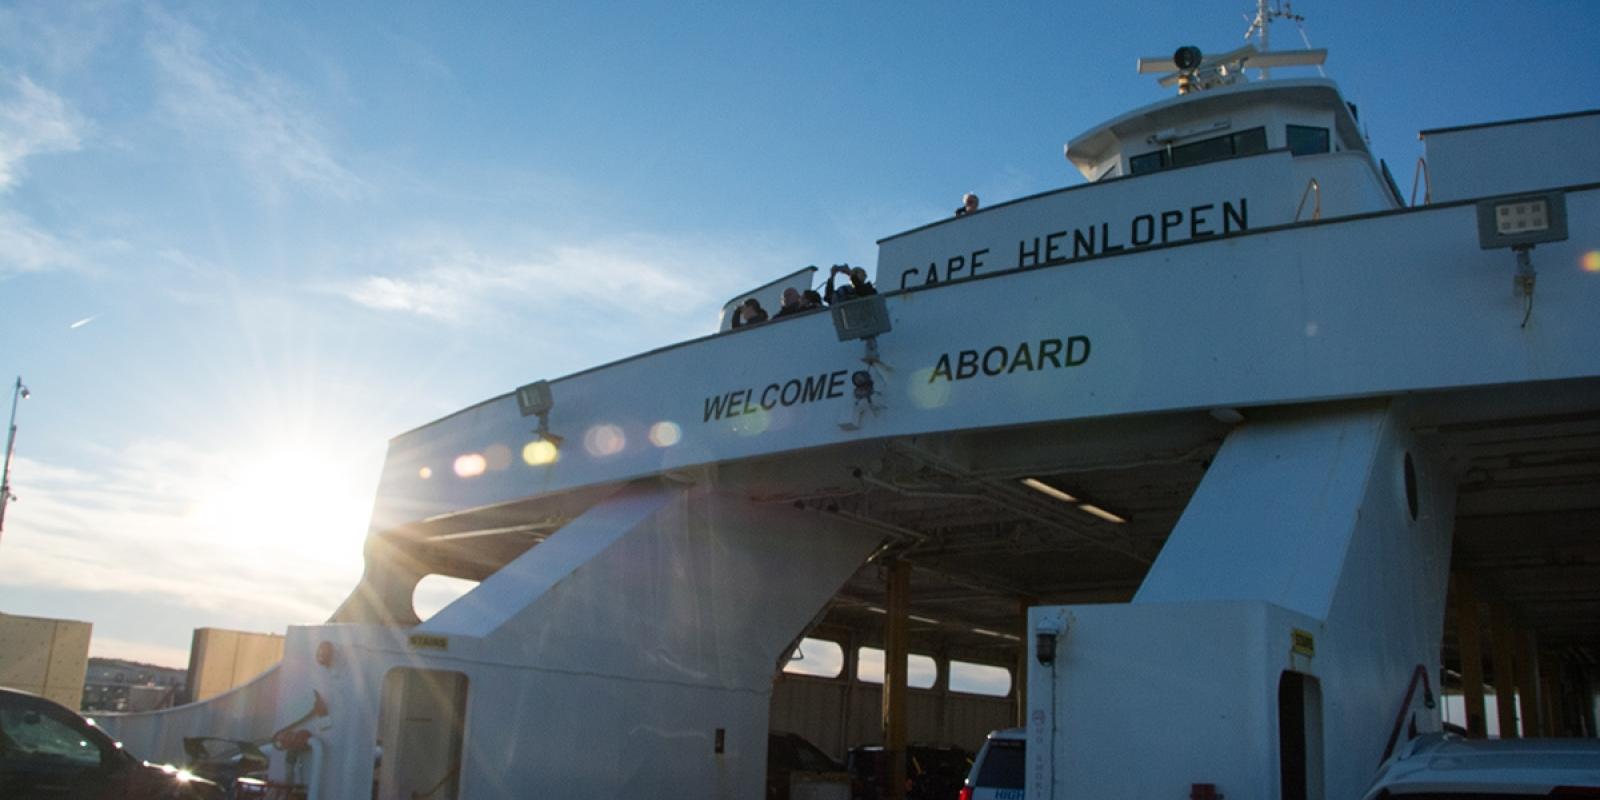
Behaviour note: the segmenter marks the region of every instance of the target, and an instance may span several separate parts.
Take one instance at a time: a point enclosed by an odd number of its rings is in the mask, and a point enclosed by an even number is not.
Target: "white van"
[[[991,732],[975,758],[959,796],[960,800],[1023,800],[1025,793],[1025,730],[1019,727]]]
[[[1468,740],[1452,734],[1428,734],[1406,743],[1384,766],[1364,800],[1402,800],[1407,797],[1440,800],[1491,798],[1498,800],[1518,800],[1522,798],[1560,798],[1564,800],[1600,797],[1600,739],[1514,739]]]

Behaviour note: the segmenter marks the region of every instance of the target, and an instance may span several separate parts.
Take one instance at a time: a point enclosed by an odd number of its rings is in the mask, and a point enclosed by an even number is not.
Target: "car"
[[[1363,800],[1462,800],[1540,798],[1572,799],[1600,797],[1600,739],[1467,739],[1452,733],[1431,733],[1406,742],[1384,765]]]
[[[1025,729],[1018,727],[991,732],[973,762],[972,767],[960,791],[959,800],[1022,800],[1025,796],[1025,752],[1026,742]]]
[[[972,763],[972,756],[964,749],[952,746],[910,745],[906,751],[906,800],[955,800]],[[851,778],[851,800],[879,800],[883,795],[887,779],[887,764],[880,745],[853,747],[847,757],[847,768]]]
[[[850,782],[844,766],[829,756],[814,744],[795,733],[769,731],[768,747],[766,793],[767,800],[848,800]]]
[[[0,797],[10,800],[222,800],[225,795],[218,785],[174,767],[149,764],[131,755],[96,726],[71,709],[31,693],[0,687]]]

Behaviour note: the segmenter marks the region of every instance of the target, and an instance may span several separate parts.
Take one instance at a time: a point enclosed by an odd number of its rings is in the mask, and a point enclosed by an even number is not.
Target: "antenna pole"
[[[1269,0],[1257,0],[1257,14],[1246,31],[1245,38],[1247,42],[1253,34],[1257,39],[1259,52],[1269,52],[1269,28],[1273,20],[1280,18],[1292,20],[1298,24],[1304,21],[1304,17],[1293,13],[1291,4],[1283,1],[1278,8],[1269,8]],[[1270,70],[1266,67],[1257,68],[1261,79],[1270,78]]]
[[[1257,32],[1260,51],[1265,52],[1269,51],[1269,30],[1271,18],[1271,13],[1268,8],[1268,0],[1257,0],[1258,10],[1256,21]],[[1267,77],[1267,72],[1264,68],[1261,73],[1263,78]]]
[[[17,428],[15,420],[17,412],[18,400],[27,397],[29,393],[18,375],[14,388],[3,467],[0,467],[0,531],[3,531],[4,518],[6,506],[11,498],[11,488],[9,480],[9,469],[11,464]]]

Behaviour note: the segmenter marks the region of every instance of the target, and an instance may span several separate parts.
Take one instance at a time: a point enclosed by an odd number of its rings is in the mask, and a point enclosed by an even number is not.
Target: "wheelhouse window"
[[[1130,159],[1130,172],[1135,175],[1157,171],[1165,167],[1166,150],[1157,151],[1134,157]]]
[[[1287,146],[1294,156],[1325,153],[1330,152],[1330,134],[1327,128],[1310,126],[1288,125],[1286,129]]]
[[[1259,127],[1165,149],[1130,158],[1130,173],[1136,175],[1173,167],[1182,167],[1235,157],[1263,153],[1267,151],[1267,139],[1264,128]]]

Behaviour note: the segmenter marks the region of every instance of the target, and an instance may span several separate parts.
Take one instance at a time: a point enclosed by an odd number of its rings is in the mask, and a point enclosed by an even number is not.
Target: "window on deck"
[[[1180,167],[1266,152],[1267,140],[1264,128],[1259,127],[1153,152],[1130,158],[1130,173],[1136,175],[1173,167]]]
[[[1287,140],[1287,145],[1292,154],[1297,156],[1302,155],[1326,153],[1330,151],[1330,137],[1328,128],[1296,125],[1288,125],[1286,130]]]

